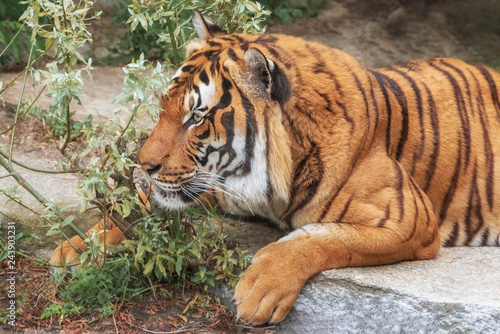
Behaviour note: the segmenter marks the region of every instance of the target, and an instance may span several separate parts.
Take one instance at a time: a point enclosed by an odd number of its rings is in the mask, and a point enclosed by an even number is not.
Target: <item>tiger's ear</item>
[[[290,95],[290,90],[288,81],[284,74],[280,69],[279,66],[269,59],[259,50],[255,48],[249,48],[244,55],[244,63],[243,67],[231,59],[225,62],[224,66],[229,69],[231,75],[239,87],[255,98],[260,98],[266,100],[272,99],[281,104],[287,101]]]
[[[264,90],[268,90],[271,86],[271,74],[275,66],[273,62],[265,57],[263,53],[259,50],[255,48],[251,48],[245,52],[244,57],[245,62],[250,75],[252,76],[248,79],[255,81],[251,84],[258,85],[263,85]]]
[[[228,33],[218,26],[207,19],[205,19],[199,11],[200,10],[194,9],[192,16],[192,22],[198,37],[200,39],[208,40],[217,36],[226,34]]]

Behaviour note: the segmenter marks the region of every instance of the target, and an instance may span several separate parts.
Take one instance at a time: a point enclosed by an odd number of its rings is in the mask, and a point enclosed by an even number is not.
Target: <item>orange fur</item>
[[[88,245],[78,236],[75,236],[70,239],[71,243],[68,241],[64,241],[62,245],[58,246],[49,260],[49,263],[54,266],[61,266],[79,263],[79,259],[80,253],[78,253],[78,249],[84,250]],[[104,234],[104,219],[101,219],[100,221],[86,232],[86,235],[91,236],[95,233],[99,233],[99,244],[104,244],[104,242],[109,245],[119,245],[125,238],[121,230],[109,219],[107,224],[108,230],[107,228]]]
[[[435,257],[441,245],[500,245],[500,99],[500,74],[494,70],[452,59],[423,60],[384,69],[367,69],[341,51],[285,35],[225,35],[195,12],[193,20],[201,40],[189,45],[186,61],[174,79],[167,99],[163,97],[161,119],[139,153],[138,161],[154,180],[156,203],[171,208],[180,208],[204,197],[240,216],[256,214],[271,219],[284,228],[297,229],[287,237],[260,250],[236,287],[235,297],[239,316],[252,324],[277,323],[287,315],[303,285],[311,276],[321,271],[334,268],[388,264],[404,260],[421,260]]]

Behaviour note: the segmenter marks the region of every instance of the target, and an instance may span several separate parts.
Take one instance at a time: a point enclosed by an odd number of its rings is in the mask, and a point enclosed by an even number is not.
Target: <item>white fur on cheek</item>
[[[267,196],[267,167],[265,154],[266,146],[262,131],[261,131],[256,139],[251,166],[250,173],[246,175],[239,175],[228,177],[226,181],[229,187],[230,187],[237,191],[247,202],[253,212],[257,214],[263,214],[268,215],[268,213],[261,210],[265,210],[268,201]],[[239,156],[239,163],[242,164],[246,157],[244,157],[245,151],[245,138],[241,135],[235,134],[235,139],[233,142],[233,147]]]

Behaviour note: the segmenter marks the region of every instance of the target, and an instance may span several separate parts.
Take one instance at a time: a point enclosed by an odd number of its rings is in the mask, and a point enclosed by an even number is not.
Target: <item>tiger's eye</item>
[[[203,118],[202,116],[196,113],[193,113],[192,117],[195,122],[200,122]]]

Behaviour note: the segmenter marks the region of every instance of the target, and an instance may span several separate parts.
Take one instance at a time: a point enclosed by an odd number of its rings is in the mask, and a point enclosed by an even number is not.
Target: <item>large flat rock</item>
[[[474,248],[458,247],[456,248],[443,248],[436,259],[428,261],[414,261],[376,267],[352,268],[326,271],[315,276],[306,284],[287,318],[274,329],[280,333],[500,333],[500,247],[480,247]],[[234,306],[229,304],[230,296],[225,289],[218,289],[217,293],[234,311]],[[265,226],[256,226],[255,231],[260,235],[266,235]],[[239,233],[238,237],[244,245],[248,243],[243,235]],[[247,232],[251,232],[250,227],[246,226]],[[277,235],[271,229],[270,235]]]

